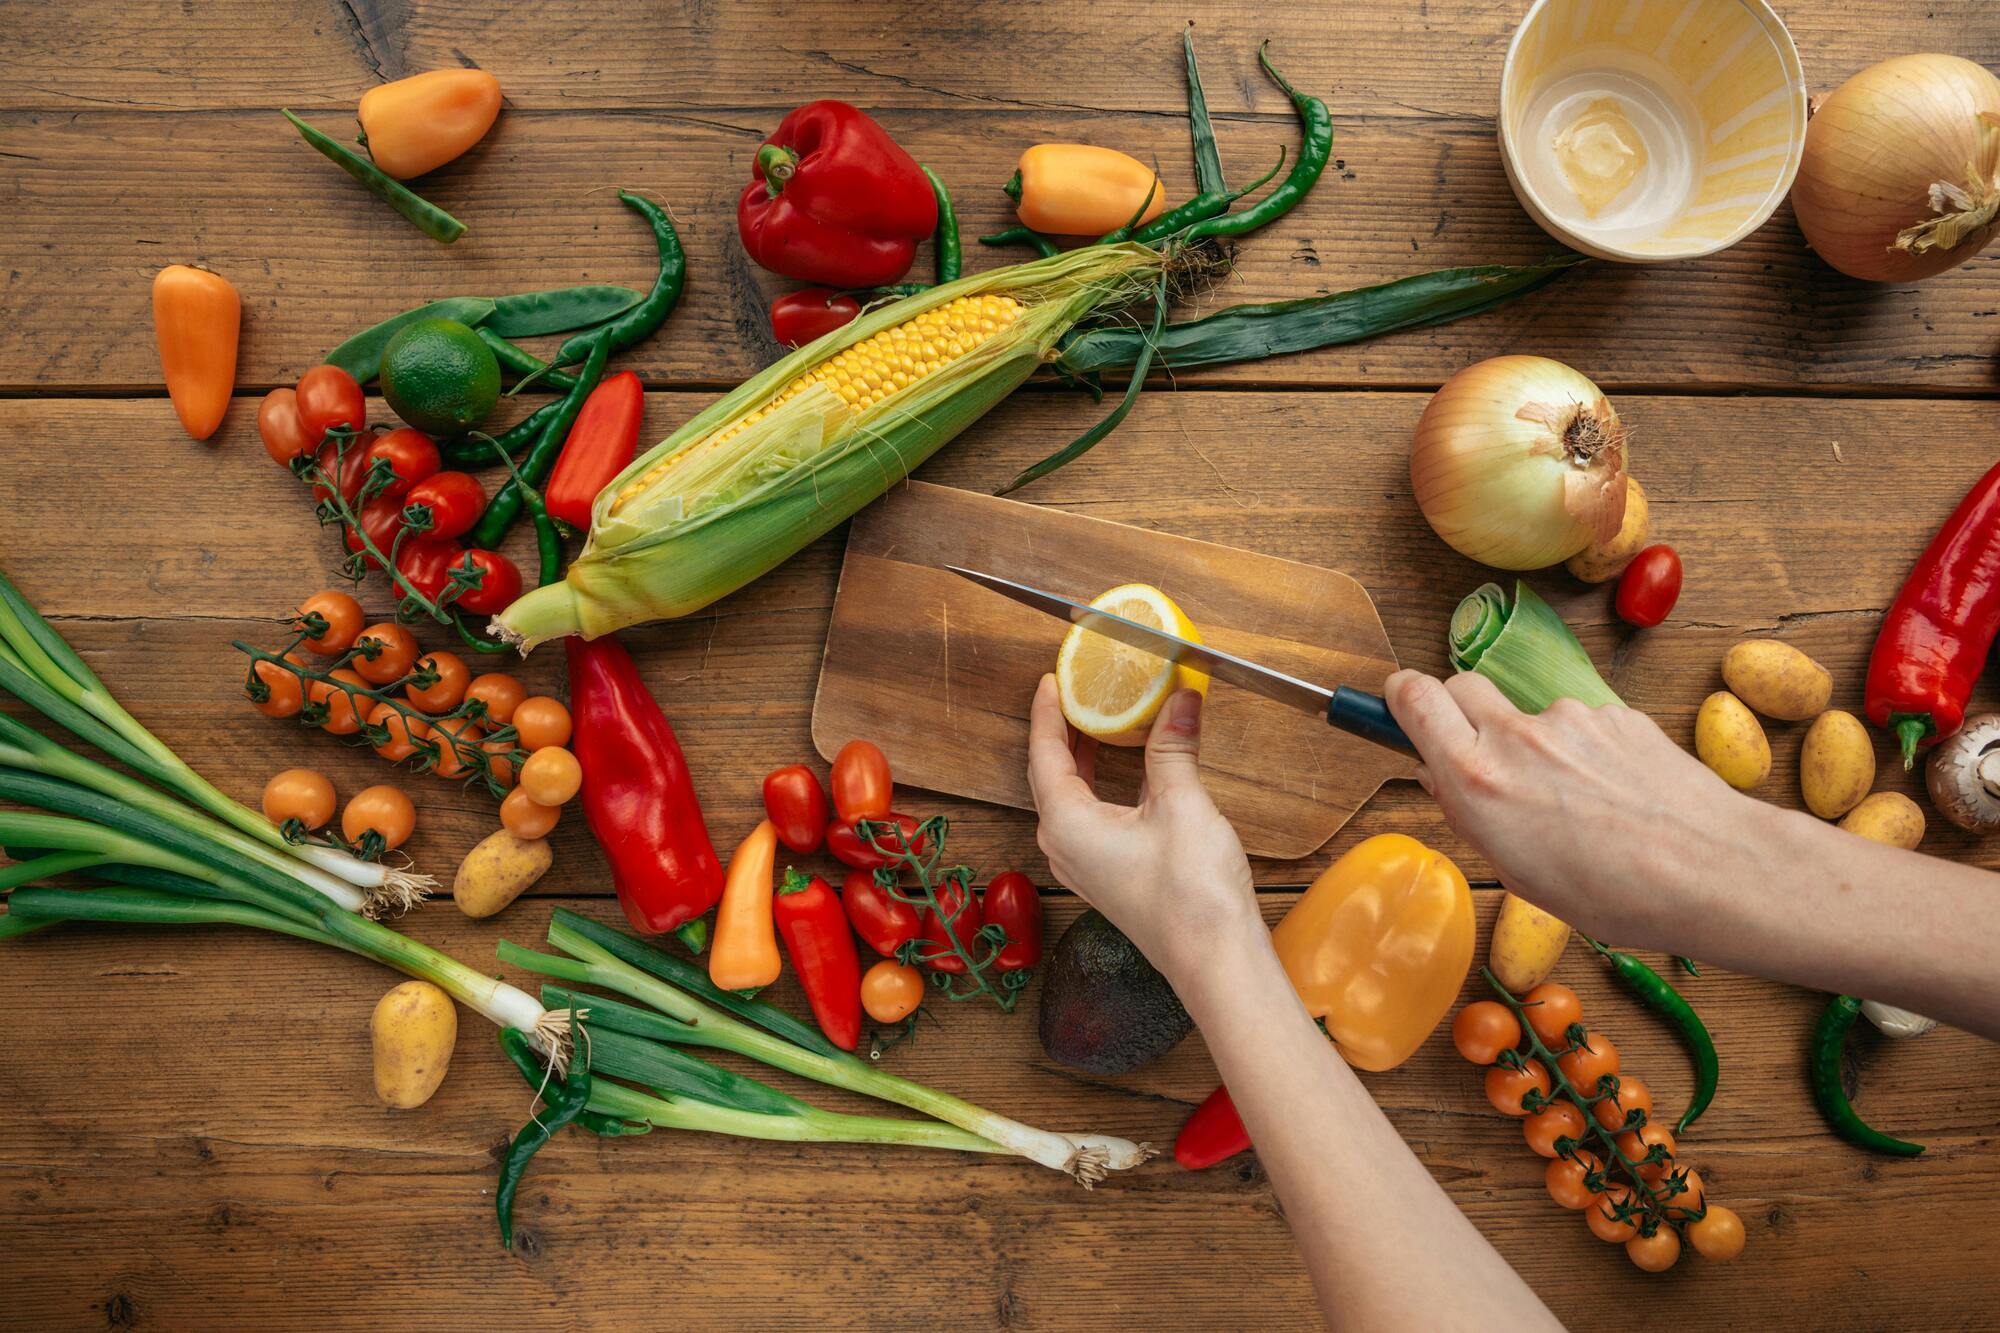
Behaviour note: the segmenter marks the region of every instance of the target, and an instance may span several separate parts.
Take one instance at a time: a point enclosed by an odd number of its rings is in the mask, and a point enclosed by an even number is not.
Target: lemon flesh
[[[1071,628],[1061,646],[1055,671],[1062,710],[1069,723],[1082,733],[1110,746],[1143,746],[1161,706],[1176,691],[1190,687],[1205,695],[1209,680],[1205,673],[1126,645],[1081,625]],[[1129,584],[1114,588],[1093,600],[1090,606],[1153,628],[1163,629],[1196,644],[1202,642],[1198,629],[1166,594],[1149,584]]]

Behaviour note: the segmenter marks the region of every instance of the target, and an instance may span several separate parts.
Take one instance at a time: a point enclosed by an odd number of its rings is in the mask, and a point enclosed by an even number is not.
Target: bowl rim
[[[1797,116],[1784,167],[1765,198],[1734,231],[1719,239],[1679,252],[1640,252],[1598,239],[1558,221],[1527,179],[1513,142],[1507,109],[1521,47],[1530,27],[1555,0],[1534,0],[1511,36],[1503,64],[1496,129],[1506,174],[1519,201],[1535,221],[1558,240],[1594,257],[1636,264],[1672,262],[1709,256],[1733,247],[1769,221],[1790,190],[1803,161],[1809,98],[1802,62],[1788,28],[1767,0],[1732,0],[1753,16],[1776,49],[1789,79],[1789,88]]]

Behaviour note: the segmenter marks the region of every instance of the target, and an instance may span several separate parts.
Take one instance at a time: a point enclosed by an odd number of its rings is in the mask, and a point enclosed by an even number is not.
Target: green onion
[[[1489,677],[1515,706],[1528,713],[1539,713],[1559,698],[1574,698],[1594,707],[1623,702],[1602,679],[1590,658],[1562,618],[1524,582],[1517,582],[1513,606],[1508,606],[1505,593],[1497,584],[1485,584],[1458,605],[1448,627],[1448,649],[1453,666]]]

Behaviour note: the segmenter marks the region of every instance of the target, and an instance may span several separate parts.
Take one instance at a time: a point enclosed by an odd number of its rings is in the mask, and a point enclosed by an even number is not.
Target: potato
[[[486,837],[469,852],[458,868],[453,887],[454,902],[467,916],[477,919],[493,916],[507,907],[551,867],[554,853],[546,839],[522,840],[503,828]]]
[[[1489,965],[1501,984],[1518,998],[1547,978],[1566,949],[1571,931],[1570,925],[1509,892],[1505,894],[1489,943]]]
[[[1812,813],[1824,819],[1837,819],[1859,804],[1872,787],[1876,772],[1876,760],[1872,740],[1864,725],[1851,714],[1837,709],[1820,713],[1807,732],[1801,753],[1800,778],[1805,803]]]
[[[429,982],[411,979],[388,992],[376,1006],[371,1021],[376,1095],[390,1108],[409,1109],[422,1105],[433,1095],[444,1079],[455,1044],[457,1025],[455,1006],[443,990]]]
[[[1727,691],[1718,691],[1705,698],[1698,712],[1695,730],[1696,755],[1733,788],[1747,791],[1761,784],[1771,771],[1772,758],[1768,741],[1754,714],[1736,696]]]
[[[1916,849],[1925,831],[1925,816],[1915,802],[1901,793],[1884,791],[1869,796],[1853,808],[1839,823],[1842,829],[1873,841],[1909,850]]]
[[[1626,505],[1621,527],[1609,543],[1594,544],[1566,561],[1566,567],[1573,576],[1587,583],[1602,583],[1620,575],[1646,545],[1649,532],[1649,506],[1639,482],[1628,475],[1626,479]]]
[[[1722,666],[1722,677],[1731,691],[1755,712],[1777,720],[1800,721],[1813,718],[1827,708],[1832,692],[1832,677],[1826,669],[1798,649],[1778,640],[1755,639],[1738,642],[1727,651]]]

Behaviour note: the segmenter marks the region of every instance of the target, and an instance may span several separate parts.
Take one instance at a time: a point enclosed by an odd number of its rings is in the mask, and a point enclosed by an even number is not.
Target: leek
[[[1448,653],[1455,668],[1485,675],[1519,710],[1538,714],[1559,698],[1573,698],[1591,706],[1622,705],[1623,701],[1602,679],[1591,659],[1562,618],[1524,582],[1518,582],[1511,607],[1501,586],[1487,583],[1466,597],[1453,612],[1448,628]]]

